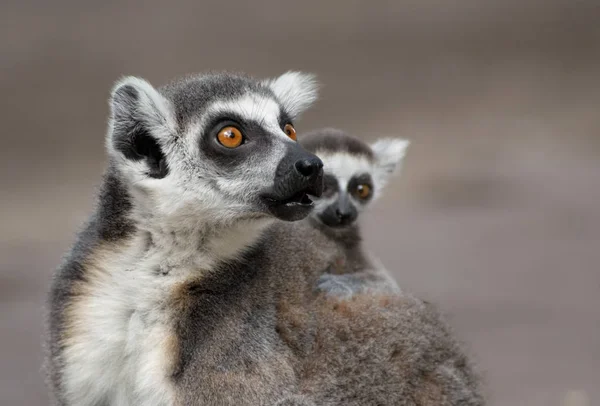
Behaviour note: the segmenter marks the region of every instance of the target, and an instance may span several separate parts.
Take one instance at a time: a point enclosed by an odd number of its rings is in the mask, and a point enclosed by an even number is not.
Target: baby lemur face
[[[397,170],[408,145],[408,141],[401,139],[382,139],[370,145],[339,130],[333,129],[322,129],[307,134],[301,137],[300,141],[305,148],[320,157],[324,164],[324,186],[322,196],[315,201],[315,209],[312,215],[326,225],[332,227],[345,227],[353,224],[364,209],[379,196],[381,191],[391,175]]]
[[[171,225],[191,225],[200,216],[204,218],[217,216],[225,220],[273,217],[293,221],[306,217],[313,208],[308,195],[319,196],[322,190],[322,161],[297,144],[293,120],[316,99],[316,85],[311,76],[290,71],[275,80],[259,81],[247,77],[227,74],[194,76],[179,80],[158,89],[141,79],[129,77],[116,84],[111,97],[111,116],[107,145],[110,159],[131,196],[137,216],[150,222],[168,219]]]

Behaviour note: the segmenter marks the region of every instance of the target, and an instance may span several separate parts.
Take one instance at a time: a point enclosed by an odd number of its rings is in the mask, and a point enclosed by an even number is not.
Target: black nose
[[[341,211],[338,209],[336,209],[336,214],[337,216],[342,222],[347,220],[351,218],[352,214],[353,213]]]
[[[356,211],[351,209],[347,210],[342,209],[341,211],[338,207],[335,212],[336,215],[338,220],[338,224],[342,226],[344,226],[352,223],[356,220],[357,216],[357,215]]]
[[[299,160],[295,162],[295,167],[298,172],[299,173],[307,178],[312,177],[319,173],[323,166],[322,162],[319,158],[315,157],[306,158]]]

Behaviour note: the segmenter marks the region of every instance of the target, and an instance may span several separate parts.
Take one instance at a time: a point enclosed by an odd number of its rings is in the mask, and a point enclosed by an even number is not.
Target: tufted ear
[[[288,114],[294,118],[298,116],[308,108],[318,97],[318,86],[314,75],[300,72],[289,71],[274,79],[271,79],[264,82],[274,93],[281,103]]]
[[[126,77],[118,82],[113,88],[110,99],[110,107],[111,115],[107,142],[109,155],[118,158],[116,162],[125,161],[145,162],[147,170],[145,172],[149,177],[160,178],[166,176],[168,170],[161,146],[167,140],[175,135],[176,129],[173,109],[169,101],[164,98],[154,87],[144,80],[136,77]]]
[[[375,180],[379,187],[383,186],[388,181],[391,176],[399,170],[400,164],[404,157],[409,144],[408,140],[397,138],[384,138],[386,139],[381,139],[372,144],[371,147],[375,155],[376,163],[376,167]]]

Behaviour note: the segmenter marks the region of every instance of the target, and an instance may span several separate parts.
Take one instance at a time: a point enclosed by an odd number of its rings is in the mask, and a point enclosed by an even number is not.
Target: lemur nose
[[[338,209],[336,209],[336,214],[338,218],[342,221],[349,219],[351,217],[351,213],[347,212],[343,212]]]
[[[311,177],[315,175],[322,169],[323,165],[322,161],[316,157],[311,158],[307,158],[296,161],[295,166],[296,170],[302,175],[306,177]]]

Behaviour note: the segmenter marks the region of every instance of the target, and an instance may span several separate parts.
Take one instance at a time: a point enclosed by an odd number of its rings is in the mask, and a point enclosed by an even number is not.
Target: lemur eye
[[[237,127],[229,126],[224,128],[218,133],[217,138],[220,144],[228,148],[235,148],[241,145],[243,141],[243,136],[241,132]]]
[[[296,141],[297,137],[295,128],[290,124],[289,123],[284,126],[284,131],[288,137],[295,141]]]
[[[359,198],[364,199],[369,197],[371,193],[371,188],[369,185],[365,184],[359,184],[356,189],[356,194]]]

